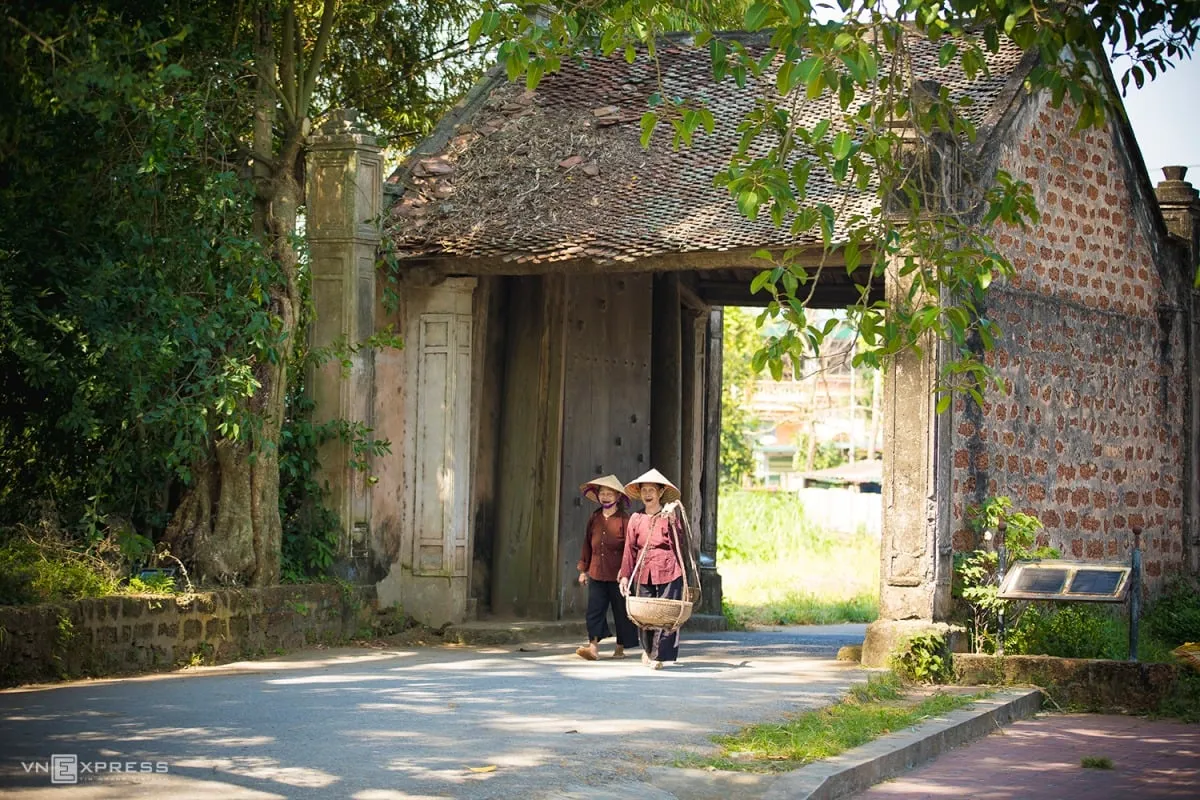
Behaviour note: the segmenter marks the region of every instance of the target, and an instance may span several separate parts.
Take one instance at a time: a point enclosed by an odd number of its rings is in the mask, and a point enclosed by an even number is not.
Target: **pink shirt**
[[[671,544],[673,536],[681,553],[683,547],[689,546],[677,516],[673,514],[667,516],[657,515],[653,517],[641,512],[635,512],[630,518],[626,530],[625,544],[619,577],[630,577],[643,548],[647,551],[637,578],[640,583],[666,584],[682,576],[681,566],[676,555],[676,545]]]

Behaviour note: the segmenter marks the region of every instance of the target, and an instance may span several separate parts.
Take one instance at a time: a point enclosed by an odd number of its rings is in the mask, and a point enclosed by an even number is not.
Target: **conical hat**
[[[641,483],[650,483],[667,487],[662,496],[662,503],[666,504],[680,499],[681,493],[677,487],[656,469],[652,469],[627,484],[624,488],[625,494],[634,499],[640,500],[639,488]]]
[[[621,498],[625,498],[625,488],[617,476],[611,474],[593,479],[580,485],[580,490],[584,497],[594,502],[599,502],[598,495],[599,488],[609,488],[616,492]]]

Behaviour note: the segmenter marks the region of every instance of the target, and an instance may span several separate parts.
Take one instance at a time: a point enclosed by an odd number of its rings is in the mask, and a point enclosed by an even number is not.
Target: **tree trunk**
[[[212,458],[194,470],[194,482],[180,503],[164,537],[174,554],[191,563],[200,582],[262,586],[277,584],[280,578],[282,530],[279,508],[279,471],[278,450],[285,409],[289,363],[293,352],[300,310],[297,258],[292,244],[300,198],[300,188],[295,176],[303,144],[302,123],[291,120],[279,149],[275,149],[275,97],[274,92],[275,54],[269,10],[265,5],[259,11],[256,47],[258,82],[254,120],[254,152],[268,156],[255,158],[253,165],[256,191],[254,227],[267,253],[278,266],[279,281],[270,289],[271,311],[279,321],[280,340],[274,354],[260,358],[254,370],[260,386],[249,404],[262,423],[248,440],[217,439]]]

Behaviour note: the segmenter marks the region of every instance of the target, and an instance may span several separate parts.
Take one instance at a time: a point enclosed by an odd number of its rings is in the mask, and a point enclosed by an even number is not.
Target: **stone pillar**
[[[375,332],[375,260],[381,238],[377,222],[382,202],[382,159],[376,138],[359,125],[356,111],[336,111],[309,141],[306,232],[310,250],[314,320],[310,336],[313,348],[343,347],[363,341]],[[324,444],[319,451],[321,470],[318,479],[329,487],[328,505],[338,514],[342,529],[340,556],[348,579],[362,578],[360,568],[366,564],[372,505],[364,471],[352,469],[350,446],[337,439]],[[336,356],[317,366],[308,379],[309,390],[315,402],[314,422],[342,419],[373,428],[374,360],[370,349],[365,348],[350,356],[348,371]]]
[[[1185,571],[1194,576],[1200,575],[1200,367],[1196,362],[1200,346],[1200,293],[1185,290],[1183,304],[1185,313],[1184,340],[1186,351],[1185,363],[1190,371],[1185,386],[1184,478],[1183,539]],[[1186,179],[1187,167],[1168,166],[1163,168],[1166,180],[1158,184],[1155,191],[1160,209],[1169,232],[1183,241],[1187,249],[1187,270],[1185,279],[1193,278],[1200,270],[1200,194]]]
[[[938,445],[949,422],[949,412],[937,417],[934,390],[938,369],[938,343],[929,341],[918,352],[906,351],[894,360],[884,375],[883,524],[881,548],[880,611],[878,620],[868,627],[862,660],[863,666],[886,666],[891,651],[906,637],[932,629],[948,630],[943,621],[949,611],[951,562],[945,469]],[[908,286],[891,270],[888,275],[887,291],[890,299],[903,296]]]

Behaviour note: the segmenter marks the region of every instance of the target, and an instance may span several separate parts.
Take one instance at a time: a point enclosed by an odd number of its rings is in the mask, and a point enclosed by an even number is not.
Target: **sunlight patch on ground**
[[[320,770],[304,767],[292,767],[282,766],[277,760],[263,757],[222,757],[220,758],[185,758],[172,762],[172,767],[181,768],[207,769],[256,780],[269,781],[299,788],[319,789],[328,787],[339,781],[339,777]]]

